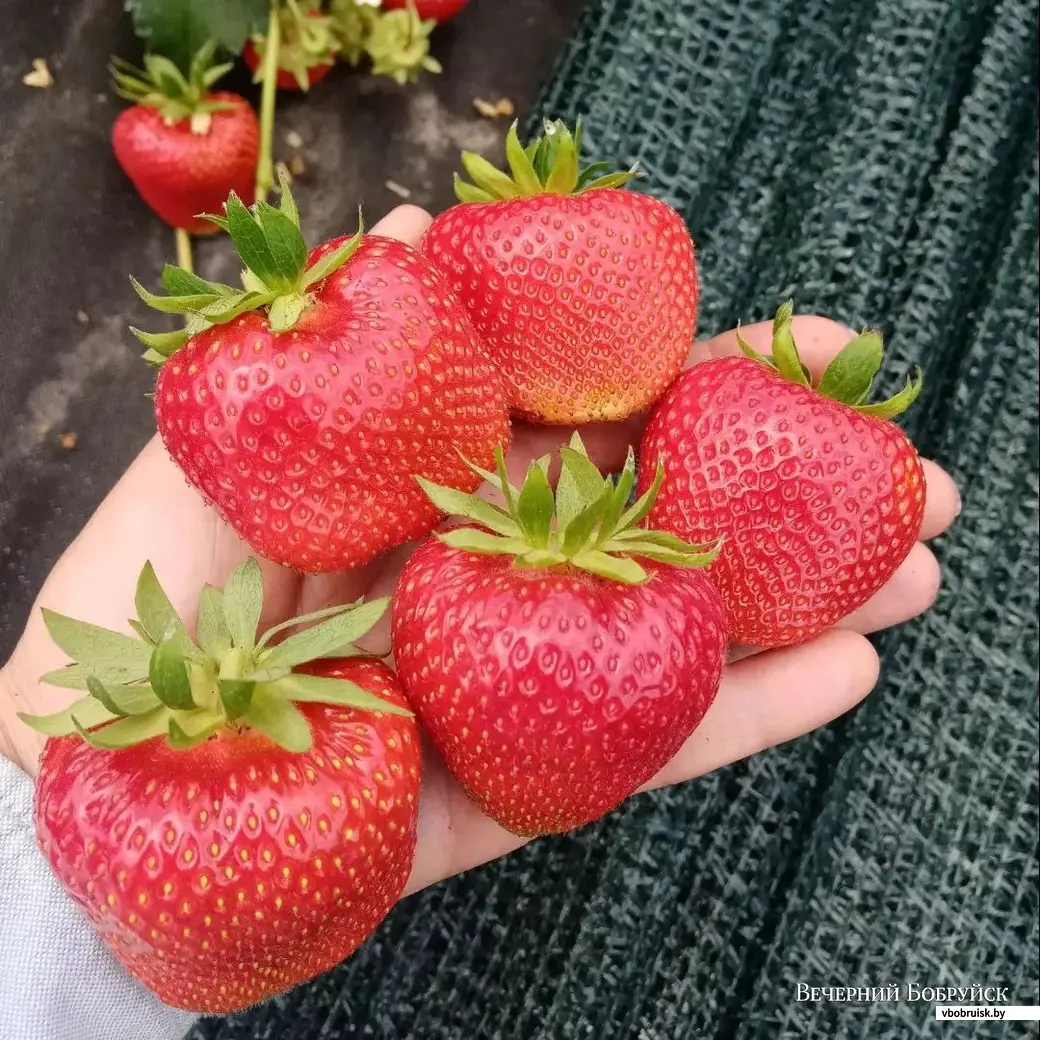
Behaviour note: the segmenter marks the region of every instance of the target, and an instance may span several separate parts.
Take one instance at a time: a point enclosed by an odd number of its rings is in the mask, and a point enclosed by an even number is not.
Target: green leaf
[[[582,444],[580,450],[576,449],[572,439],[572,446],[564,447],[560,451],[563,468],[569,471],[579,494],[584,503],[590,503],[598,500],[608,486],[607,482],[596,466],[589,459]]]
[[[363,239],[363,233],[360,229],[355,235],[334,250],[328,253],[306,270],[304,277],[304,287],[309,287],[332,274],[343,266],[358,249]]]
[[[261,684],[257,686],[246,718],[249,724],[286,750],[297,753],[308,751],[313,744],[309,725],[303,715],[284,697]]]
[[[118,749],[141,743],[167,733],[171,714],[168,708],[162,706],[146,714],[120,719],[99,729],[88,731],[78,713],[73,713],[72,720],[77,732],[88,743],[95,747],[108,750]]]
[[[250,651],[254,650],[257,628],[261,614],[263,601],[263,582],[260,568],[255,558],[250,557],[231,574],[224,588],[224,610],[226,623],[234,646]]]
[[[269,288],[286,292],[293,287],[281,277],[275,256],[262,228],[255,217],[245,206],[236,193],[232,191],[225,204],[229,232],[238,255],[249,270]],[[295,234],[300,235],[299,228],[294,228]]]
[[[923,387],[923,376],[921,370],[918,366],[913,376],[909,376],[903,389],[886,401],[871,405],[856,405],[857,411],[863,414],[885,419],[890,419],[904,412],[919,396]]]
[[[138,681],[147,678],[149,660],[143,660],[139,665],[128,667],[117,664],[103,664],[98,662],[69,665],[46,673],[39,679],[41,683],[67,689],[87,690],[87,679],[93,675],[106,684],[123,684]]]
[[[247,713],[250,707],[256,683],[251,680],[219,680],[219,693],[222,705],[227,718],[233,720],[241,717]]]
[[[94,666],[99,670],[113,670],[140,672],[141,676],[146,675],[152,647],[139,639],[67,617],[43,607],[42,613],[45,624],[52,639],[73,661]]]
[[[629,447],[625,465],[615,484],[612,489],[608,503],[603,512],[601,529],[604,534],[609,534],[615,530],[629,500],[635,483],[635,463],[633,449]]]
[[[343,604],[327,607],[317,611],[291,618],[266,630],[257,643],[256,650],[260,651],[272,640],[274,636],[293,628],[321,621],[353,609],[361,603],[360,600],[354,603]]]
[[[507,134],[506,141],[506,157],[515,183],[522,195],[534,195],[542,193],[543,186],[536,173],[529,157],[520,143],[517,130],[518,121],[514,121]]]
[[[259,663],[265,668],[294,667],[310,662],[339,647],[353,643],[372,628],[385,612],[389,601],[386,597],[368,602],[291,636],[264,654]]]
[[[143,0],[126,0],[126,7],[132,13],[135,30],[150,50],[167,56],[182,69],[188,70],[195,54],[210,38],[235,54],[240,53],[245,42],[252,33],[262,31],[269,9],[268,0]]]
[[[187,295],[183,296],[169,296],[163,297],[152,293],[131,276],[130,281],[136,293],[149,307],[164,313],[181,314],[199,309],[220,299],[220,295],[212,292]]]
[[[611,556],[604,552],[596,550],[590,550],[573,557],[571,562],[579,568],[614,581],[627,584],[641,584],[648,580],[648,574],[636,561],[626,557]]]
[[[272,686],[281,695],[299,703],[321,703],[410,717],[412,713],[406,709],[381,698],[347,680],[293,673]]]
[[[131,333],[152,352],[158,355],[160,362],[171,355],[188,341],[189,335],[187,331],[182,329],[164,333],[149,333],[132,326],[130,326]]]
[[[568,523],[563,531],[562,552],[568,556],[573,556],[582,550],[601,521],[611,501],[613,492],[606,489],[599,499],[584,509]]]
[[[774,361],[771,357],[761,354],[754,349],[742,336],[738,328],[736,335],[736,340],[739,347],[745,356],[760,363],[764,364],[771,368],[776,369]]]
[[[461,158],[463,166],[477,188],[486,193],[493,199],[504,200],[516,198],[521,194],[520,190],[510,177],[480,155],[472,152],[464,151]]]
[[[162,705],[149,684],[144,684],[125,686],[116,685],[106,686],[92,675],[87,681],[87,687],[91,695],[104,705],[107,711],[114,715],[123,716],[141,715]]]
[[[456,197],[461,203],[490,203],[495,201],[494,197],[489,193],[463,180],[456,172],[454,178],[454,189]]]
[[[276,170],[276,174],[279,191],[279,209],[295,226],[300,227],[300,220],[298,208],[291,191],[291,179],[289,171],[284,163],[279,163]]]
[[[163,284],[170,296],[203,295],[211,294],[224,295],[229,295],[233,290],[228,286],[208,281],[191,272],[171,264],[167,264],[164,268],[162,274]]]
[[[662,485],[665,475],[663,464],[659,462],[656,469],[654,480],[651,486],[620,518],[614,528],[612,535],[624,530],[635,528],[649,513]]]
[[[180,710],[189,710],[196,707],[192,693],[190,680],[184,658],[183,646],[175,633],[164,638],[153,650],[149,669],[149,679],[156,696],[168,707]]]
[[[144,55],[144,66],[150,78],[167,97],[176,98],[185,96],[189,91],[188,83],[185,77],[174,63],[160,54],[154,53]]]
[[[828,365],[821,378],[817,388],[820,394],[847,404],[854,404],[866,398],[874,379],[881,367],[883,356],[883,341],[879,331],[870,330],[850,341]]]
[[[494,456],[496,465],[495,476],[491,483],[501,491],[505,499],[507,512],[516,517],[519,494],[519,490],[510,482],[503,449],[501,445],[497,445],[494,450]]]
[[[793,301],[787,301],[779,308],[773,324],[772,357],[776,368],[785,378],[800,385],[809,386],[810,382],[807,372],[801,362],[794,339],[792,326],[793,310]]]
[[[144,566],[138,580],[135,597],[135,606],[139,621],[153,642],[157,643],[173,632],[184,631],[182,621],[161,586],[149,561]]]
[[[589,180],[580,187],[581,192],[604,189],[614,189],[622,187],[639,175],[635,169],[626,171],[620,171]]]
[[[532,462],[517,500],[516,515],[522,530],[530,544],[536,548],[547,548],[555,506],[553,494],[544,470],[537,462]]]
[[[518,556],[526,553],[531,548],[523,538],[508,538],[478,530],[471,527],[459,527],[436,535],[445,545],[462,550],[480,553]]]
[[[19,713],[20,720],[38,732],[47,736],[64,736],[77,732],[77,727],[73,719],[74,714],[81,727],[91,728],[118,718],[93,696],[88,696],[76,701],[65,710],[47,715],[33,715],[25,713]]]
[[[718,556],[719,543],[708,548],[684,545],[680,548],[669,547],[649,538],[645,540],[632,539],[620,544],[610,542],[603,549],[648,558],[674,565],[690,567],[701,567],[711,564]]]
[[[208,322],[218,324],[229,322],[241,314],[272,302],[278,297],[274,291],[262,293],[252,291],[238,291],[226,297],[219,298],[199,308],[197,313]]]
[[[515,521],[503,510],[474,495],[452,488],[435,484],[421,477],[415,477],[417,481],[433,504],[443,513],[468,518],[500,534],[511,537],[519,535],[520,531]]]
[[[220,590],[208,584],[201,590],[196,621],[196,633],[199,644],[204,652],[210,657],[218,658],[229,650],[232,645],[231,635],[224,616],[224,596]]]
[[[206,740],[222,728],[225,723],[225,717],[215,712],[201,709],[190,713],[169,717],[167,735],[170,746],[177,750],[188,750]]]
[[[579,176],[579,158],[574,138],[561,122],[556,132],[557,144],[551,171],[545,183],[544,190],[549,193],[570,194],[577,185]]]
[[[273,332],[285,332],[292,328],[311,301],[310,297],[305,294],[290,294],[276,297],[270,307],[268,317],[269,326]]]
[[[306,263],[308,249],[297,222],[280,210],[263,201],[258,201],[254,208],[255,217],[264,235],[274,261],[277,280],[263,279],[273,288],[280,284],[288,289],[295,287]]]

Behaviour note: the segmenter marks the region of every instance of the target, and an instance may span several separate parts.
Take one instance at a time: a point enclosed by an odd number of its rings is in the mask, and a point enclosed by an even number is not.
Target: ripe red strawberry
[[[339,49],[332,19],[322,13],[319,6],[303,6],[293,3],[280,8],[276,82],[276,89],[306,91],[324,79],[332,69]],[[267,45],[264,35],[256,35],[247,40],[242,52],[243,61],[255,75],[254,82],[260,82],[264,74],[263,64]]]
[[[162,278],[170,296],[157,298],[134,283],[146,302],[162,310],[194,315],[187,332],[139,336],[151,348],[146,357],[161,364],[155,388],[156,424],[168,451],[190,480],[258,553],[303,572],[339,571],[366,563],[385,549],[431,531],[440,516],[413,479],[417,475],[472,491],[480,482],[458,457],[460,447],[487,465],[496,446],[509,440],[508,414],[500,384],[463,311],[456,304],[443,277],[406,244],[373,236],[335,239],[307,254],[291,196],[283,185],[282,211],[260,202],[251,213],[232,195],[218,223],[228,230],[248,270],[242,291],[207,282],[178,268],[167,267]]]
[[[410,3],[414,6],[419,18],[423,20],[433,20],[437,22],[444,22],[453,17],[469,4],[469,0],[383,0],[382,7],[386,10],[406,9]]]
[[[496,486],[506,495],[506,510],[451,490],[424,485],[440,507],[461,513],[482,526],[459,528],[427,541],[413,554],[400,575],[393,603],[392,628],[395,660],[410,703],[457,780],[482,810],[514,834],[529,836],[565,831],[597,819],[653,777],[674,755],[708,710],[717,690],[726,649],[723,609],[717,592],[703,570],[692,569],[713,559],[713,552],[637,526],[650,507],[664,473],[635,505],[625,508],[636,475],[632,454],[616,486],[599,475],[576,436],[562,452],[563,468],[555,499],[545,476],[548,459],[533,463],[521,491],[508,484],[500,453]]]
[[[546,123],[545,136],[525,149],[518,142],[515,123],[508,136],[506,151],[511,177],[476,155],[465,153],[462,161],[474,184],[455,179],[460,204],[435,218],[420,247],[444,271],[509,384],[513,411],[527,420],[563,424],[622,419],[651,405],[679,373],[690,348],[695,328],[698,285],[693,243],[680,215],[663,202],[622,188],[635,173],[603,173],[610,165],[599,162],[579,174],[580,124],[574,136],[560,123]]]
[[[118,94],[136,103],[117,117],[112,132],[112,144],[118,162],[146,203],[168,224],[197,235],[214,233],[217,228],[197,215],[218,208],[232,191],[251,199],[259,152],[259,129],[256,116],[246,100],[238,95],[209,89],[231,66],[210,67],[214,47],[208,44],[196,55],[187,79],[169,59],[147,54],[143,71],[117,61],[112,69]]]
[[[699,363],[680,378],[654,410],[642,443],[640,487],[649,486],[656,466],[663,463],[672,477],[656,500],[649,522],[684,539],[724,538],[723,549],[710,571],[725,601],[731,640],[761,648],[797,643],[820,633],[863,604],[891,577],[919,536],[925,503],[925,482],[920,459],[907,436],[889,420],[907,408],[921,392],[919,376],[888,402],[866,404],[872,382],[882,363],[882,338],[876,331],[865,331],[836,357],[814,387],[799,360],[792,334],[790,304],[782,306],[775,321],[772,358],[763,358],[742,343],[746,355]]]
[[[35,817],[40,846],[59,880],[117,958],[165,1003],[201,1013],[224,1013],[256,1003],[336,965],[363,942],[398,900],[409,875],[415,846],[420,770],[419,735],[394,674],[380,662],[359,658],[322,660],[324,654],[341,653],[380,616],[387,602],[318,613],[323,620],[272,646],[271,637],[312,618],[297,619],[254,639],[263,593],[259,568],[252,559],[231,577],[223,594],[208,586],[201,597],[195,646],[147,565],[138,584],[139,640],[50,613],[45,620],[53,637],[77,662],[43,680],[91,692],[61,714],[25,720],[49,736],[41,762]]]

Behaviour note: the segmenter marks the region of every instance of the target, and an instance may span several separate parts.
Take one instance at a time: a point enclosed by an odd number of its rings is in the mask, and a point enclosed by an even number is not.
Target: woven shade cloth
[[[197,1027],[196,1040],[305,1040],[353,1036],[418,1040],[617,1040],[947,1037],[1027,1036],[1027,1024],[936,1023],[931,1002],[796,1001],[796,986],[1003,985],[1012,1004],[1040,1004],[1038,952],[1038,283],[1037,0],[606,0],[590,3],[546,87],[536,116],[584,117],[588,152],[643,166],[641,185],[682,211],[698,243],[703,286],[701,335],[771,315],[780,299],[858,326],[880,323],[889,345],[885,392],[892,392],[915,361],[924,366],[925,392],[904,420],[921,451],[949,468],[964,492],[963,513],[937,545],[945,582],[931,614],[877,638],[883,678],[859,710],[811,736],[681,787],[642,797],[580,833],[533,843],[522,852],[406,900],[359,954],[331,974],[259,1009]]]

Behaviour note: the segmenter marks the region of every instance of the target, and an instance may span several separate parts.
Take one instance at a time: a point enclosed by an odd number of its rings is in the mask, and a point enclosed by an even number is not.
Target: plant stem
[[[280,31],[279,10],[277,0],[272,0],[267,33],[265,38],[260,115],[260,156],[257,170],[255,190],[255,201],[265,200],[274,183],[272,151],[280,42]]]
[[[192,245],[189,233],[183,228],[175,229],[177,263],[181,267],[187,271],[193,272]]]

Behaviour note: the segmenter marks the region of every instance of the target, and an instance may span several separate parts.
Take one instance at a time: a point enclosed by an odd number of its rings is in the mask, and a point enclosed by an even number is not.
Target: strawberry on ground
[[[219,208],[232,191],[251,199],[259,153],[259,126],[253,110],[245,99],[233,93],[210,91],[214,83],[230,69],[230,65],[211,66],[214,50],[212,43],[198,52],[186,78],[171,61],[157,55],[146,55],[142,71],[117,60],[112,69],[118,94],[136,103],[118,116],[111,132],[115,157],[145,202],[169,225],[197,235],[214,233],[217,228],[197,215]]]
[[[195,645],[147,565],[137,585],[138,639],[48,613],[47,628],[75,662],[42,680],[90,692],[63,713],[24,719],[47,736],[37,787],[35,818],[40,846],[60,882],[126,968],[167,1004],[202,1013],[223,1013],[249,1006],[330,968],[354,952],[392,908],[409,877],[416,839],[420,762],[419,735],[394,673],[377,660],[342,656],[385,610],[385,601],[328,610],[288,622],[255,640],[263,592],[258,565],[251,559],[230,577],[223,593],[207,585],[200,602]],[[270,639],[296,629],[279,644]]]
[[[287,0],[278,13],[278,40],[276,86],[278,90],[291,90],[306,91],[323,80],[333,68],[339,49],[334,20],[323,13],[318,4],[309,5],[295,0]],[[258,34],[246,41],[242,54],[243,61],[255,75],[254,81],[259,82],[263,77],[263,66],[267,42],[264,35]]]
[[[205,281],[179,268],[167,267],[162,278],[170,296],[155,296],[133,283],[150,306],[191,317],[186,331],[156,334],[135,332],[149,348],[146,357],[160,365],[154,399],[158,430],[171,455],[189,480],[258,553],[303,572],[339,571],[366,563],[385,549],[432,531],[440,515],[413,479],[416,475],[471,491],[481,482],[458,456],[463,448],[481,464],[490,464],[495,447],[509,441],[508,416],[500,381],[442,275],[410,247],[397,241],[361,234],[328,242],[307,254],[292,196],[283,181],[281,209],[259,202],[250,213],[234,195],[217,223],[227,229],[247,269],[241,290]]]
[[[869,391],[882,362],[883,342],[879,332],[866,329],[833,360],[814,386],[799,359],[792,332],[792,306],[781,306],[774,324],[772,357],[762,357],[742,342],[745,355],[708,361],[694,366],[677,381],[652,414],[641,447],[640,488],[649,486],[660,463],[671,475],[650,512],[649,522],[684,539],[723,539],[722,551],[710,571],[725,601],[730,638],[737,643],[764,648],[803,642],[831,626],[866,602],[893,575],[919,536],[925,504],[925,481],[921,462],[909,438],[890,420],[914,402],[922,387],[919,376],[887,402],[868,404]]]
[[[639,526],[664,476],[633,506],[627,504],[636,475],[632,454],[616,484],[600,476],[576,435],[562,453],[562,470],[555,497],[547,481],[548,458],[532,464],[522,490],[510,486],[500,453],[497,475],[486,474],[507,501],[505,510],[447,488],[423,484],[439,506],[480,525],[456,528],[426,542],[413,554],[400,575],[392,606],[392,635],[396,666],[410,702],[455,778],[485,813],[516,835],[529,836],[565,831],[597,819],[652,778],[673,756],[702,719],[716,693],[727,647],[722,602],[703,568],[715,552]]]
[[[580,123],[574,135],[561,123],[546,123],[544,137],[522,148],[514,124],[507,137],[506,154],[512,175],[499,171],[480,156],[465,152],[462,162],[473,183],[455,179],[460,204],[437,216],[421,241],[421,250],[444,270],[509,385],[513,412],[530,421],[564,424],[623,419],[651,405],[679,373],[690,349],[695,329],[698,285],[693,243],[681,216],[666,203],[624,188],[635,172],[611,173],[606,162],[579,171]]]

